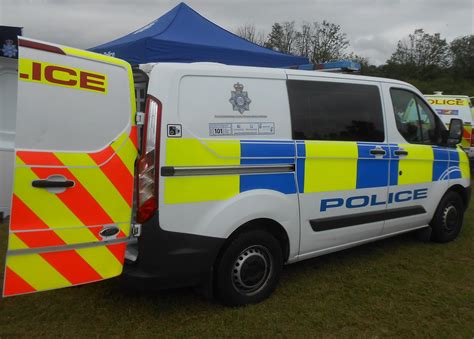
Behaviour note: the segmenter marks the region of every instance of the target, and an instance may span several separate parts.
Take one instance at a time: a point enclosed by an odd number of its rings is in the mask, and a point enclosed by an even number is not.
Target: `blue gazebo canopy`
[[[232,65],[238,65],[272,67],[285,67],[309,63],[306,58],[284,54],[252,43],[220,27],[202,16],[184,3],[181,3],[164,15],[147,25],[125,36],[90,49],[95,52],[109,54],[127,61],[132,64],[143,64],[153,62],[215,62]]]

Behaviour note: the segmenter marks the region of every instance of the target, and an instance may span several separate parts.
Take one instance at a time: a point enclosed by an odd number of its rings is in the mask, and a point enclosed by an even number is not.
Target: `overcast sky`
[[[430,33],[438,32],[449,41],[463,35],[474,34],[474,0],[306,0],[188,0],[186,3],[215,23],[229,30],[234,30],[240,25],[247,23],[254,23],[258,29],[269,31],[272,23],[284,21],[320,21],[324,19],[341,25],[350,40],[350,51],[368,57],[371,62],[377,64],[383,63],[395,49],[397,41],[406,36],[417,28],[423,28]],[[92,47],[119,37],[147,24],[179,3],[180,1],[162,0],[0,0],[0,25],[23,26],[25,36],[81,48]]]

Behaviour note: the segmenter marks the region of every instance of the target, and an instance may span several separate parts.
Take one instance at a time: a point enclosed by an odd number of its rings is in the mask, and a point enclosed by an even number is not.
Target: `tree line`
[[[280,52],[307,57],[311,63],[320,63],[339,60],[349,60],[358,62],[362,65],[361,73],[365,75],[379,76],[397,79],[412,83],[425,93],[431,93],[435,91],[442,91],[447,94],[460,94],[474,96],[474,35],[461,36],[449,42],[438,33],[431,34],[422,29],[417,29],[406,37],[401,37],[394,49],[392,54],[383,65],[373,65],[368,58],[349,51],[350,41],[340,25],[323,20],[322,22],[304,22],[298,26],[293,21],[277,22],[272,25],[270,33],[266,34],[262,31],[257,31],[254,24],[246,24],[238,27],[235,33],[243,38],[260,45]]]

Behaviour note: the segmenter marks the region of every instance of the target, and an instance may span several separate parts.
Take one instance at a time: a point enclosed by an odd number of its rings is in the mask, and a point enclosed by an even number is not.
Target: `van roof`
[[[242,66],[234,66],[216,63],[198,62],[196,63],[159,63],[153,66],[154,70],[158,69],[165,70],[168,72],[175,70],[176,71],[202,71],[221,72],[230,71],[234,74],[239,71],[246,74],[253,74],[262,76],[279,77],[290,75],[297,76],[302,76],[335,79],[360,80],[366,81],[381,82],[408,86],[416,89],[414,86],[408,83],[394,79],[368,76],[346,74],[338,73],[303,70],[276,68]]]
[[[422,94],[426,97],[431,97],[448,98],[455,98],[470,99],[470,97],[466,95],[458,95],[452,94],[454,95],[438,94]]]

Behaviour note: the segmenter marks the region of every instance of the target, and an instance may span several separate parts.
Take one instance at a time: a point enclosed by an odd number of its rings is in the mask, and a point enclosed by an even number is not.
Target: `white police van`
[[[449,132],[414,86],[395,80],[295,70],[227,66],[212,64],[157,64],[148,76],[111,57],[21,38],[15,154],[16,159],[4,295],[15,295],[97,281],[122,274],[127,282],[165,287],[192,285],[204,286],[225,304],[238,305],[258,302],[268,297],[276,287],[284,265],[417,229],[431,229],[432,241],[449,242],[458,237],[470,196],[469,164],[465,153],[457,146],[462,136],[462,122],[453,118]],[[135,114],[134,87],[147,93],[144,114]]]
[[[472,130],[473,120],[471,99],[467,96],[463,95],[444,95],[439,91],[431,95],[424,95],[428,102],[439,116],[442,122],[448,127],[452,118],[457,118],[462,120],[464,125],[463,130],[463,137],[461,143],[461,145],[470,159],[474,158],[474,152]]]

